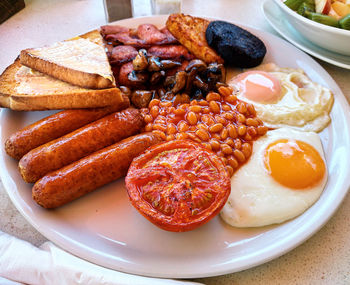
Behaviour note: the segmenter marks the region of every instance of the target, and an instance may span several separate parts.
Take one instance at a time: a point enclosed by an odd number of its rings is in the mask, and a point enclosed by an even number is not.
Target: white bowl
[[[298,14],[298,13],[294,11],[284,4],[282,0],[274,0],[279,7],[282,13],[294,28],[307,39],[316,45],[331,51],[341,54],[350,56],[350,31],[325,25],[311,20]]]

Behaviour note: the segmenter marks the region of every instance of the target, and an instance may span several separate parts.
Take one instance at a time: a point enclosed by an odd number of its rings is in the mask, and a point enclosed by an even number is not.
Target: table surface
[[[336,213],[322,229],[307,241],[295,249],[279,258],[254,268],[236,273],[215,277],[195,279],[200,282],[219,285],[230,284],[350,284],[350,210],[350,195],[348,195]],[[107,23],[102,0],[27,0],[25,9],[0,25],[0,73],[4,70],[17,56],[22,49],[41,45],[66,39],[93,29]],[[276,34],[266,21],[261,10],[262,1],[256,0],[239,1],[235,0],[183,0],[182,11],[189,14],[213,17],[240,22]],[[0,230],[11,234],[37,245],[47,240],[33,228],[20,214],[9,199],[1,183],[0,185]],[[316,59],[328,72],[341,88],[350,103],[350,70],[343,69],[329,64]],[[134,15],[138,16],[147,15],[150,11],[147,0],[133,0],[134,6]]]

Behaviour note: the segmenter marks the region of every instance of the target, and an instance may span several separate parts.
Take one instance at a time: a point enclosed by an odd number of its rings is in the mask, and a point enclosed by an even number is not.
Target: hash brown
[[[202,60],[208,64],[215,62],[219,63],[223,63],[224,61],[207,43],[205,34],[208,26],[210,22],[204,18],[193,17],[189,15],[185,15],[181,13],[182,14],[173,14],[168,17],[166,24],[167,28],[175,38],[193,54],[198,58]]]

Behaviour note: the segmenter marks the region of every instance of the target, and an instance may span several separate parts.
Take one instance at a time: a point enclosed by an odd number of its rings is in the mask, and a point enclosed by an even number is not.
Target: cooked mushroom
[[[137,90],[133,92],[131,96],[131,101],[135,107],[140,108],[146,108],[151,100],[153,96],[154,91],[142,90]]]
[[[161,60],[162,68],[163,69],[169,69],[174,68],[182,65],[181,64],[181,63],[176,61],[168,60]]]
[[[129,80],[134,83],[139,84],[143,84],[147,82],[149,76],[148,73],[138,72],[137,72],[134,70],[128,74],[128,80]]]
[[[198,71],[196,67],[194,67],[189,71],[188,76],[186,83],[185,89],[185,93],[190,94],[191,94],[191,92],[193,84],[193,80],[194,80],[196,76]]]
[[[206,72],[208,78],[212,77],[211,78],[215,77],[216,78],[220,78],[216,81],[220,81],[224,82],[225,81],[226,73],[225,68],[223,64],[213,63],[212,63],[210,64],[209,64]]]
[[[187,73],[184,71],[180,71],[176,73],[175,78],[175,84],[172,89],[171,92],[174,94],[176,94],[184,88],[186,84],[187,78]]]
[[[205,92],[208,92],[209,90],[208,84],[206,83],[197,75],[193,81],[193,85]]]
[[[173,76],[167,76],[165,79],[164,83],[164,87],[168,88],[166,89],[171,89],[175,84],[176,80],[175,75],[171,75]]]
[[[149,82],[150,82],[151,85],[155,85],[159,83],[161,80],[165,78],[165,71],[161,70],[163,71],[160,71],[152,73],[151,77]]]
[[[149,58],[149,60],[148,71],[153,72],[159,71],[164,68],[163,67],[163,66],[159,57],[155,57],[153,56]]]
[[[199,73],[205,70],[207,67],[206,63],[199,59],[193,59],[195,60],[191,60],[187,66],[185,70],[187,72],[188,72],[192,70],[192,68],[196,68]]]
[[[144,49],[140,49],[137,55],[133,61],[133,67],[134,71],[142,71],[146,70],[149,64],[148,61],[147,55],[147,51]]]

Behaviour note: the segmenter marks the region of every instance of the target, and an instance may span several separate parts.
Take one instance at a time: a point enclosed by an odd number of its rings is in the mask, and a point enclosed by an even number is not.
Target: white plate
[[[218,216],[205,225],[191,232],[177,233],[163,231],[144,219],[129,203],[123,179],[110,184],[78,200],[56,210],[44,210],[31,199],[31,185],[23,182],[17,170],[17,163],[2,150],[0,160],[1,179],[12,201],[24,217],[40,232],[50,240],[73,254],[97,264],[117,270],[136,274],[160,277],[187,278],[219,275],[247,269],[273,259],[294,248],[315,233],[332,215],[340,204],[347,192],[350,183],[348,161],[350,154],[350,109],[341,91],[334,81],[320,65],[304,53],[285,41],[268,33],[248,28],[265,42],[268,51],[265,62],[273,61],[284,67],[298,67],[304,69],[311,79],[331,88],[336,96],[332,114],[332,124],[321,135],[329,170],[329,178],[328,183],[320,199],[302,215],[291,221],[278,226],[250,229],[238,229],[225,225]],[[2,109],[0,116],[0,140],[2,145],[13,132],[38,119],[49,114],[49,112],[16,112]],[[124,20],[119,23],[128,26],[136,26],[142,23],[153,23],[161,26],[165,21],[165,17],[150,17]]]
[[[311,55],[324,61],[329,63],[346,69],[350,69],[350,56],[343,55],[331,52],[316,45],[312,43],[306,39],[297,31],[292,26],[283,16],[278,6],[271,0],[267,0],[263,3],[262,7],[265,17],[272,27],[282,36],[287,40],[297,47]]]

